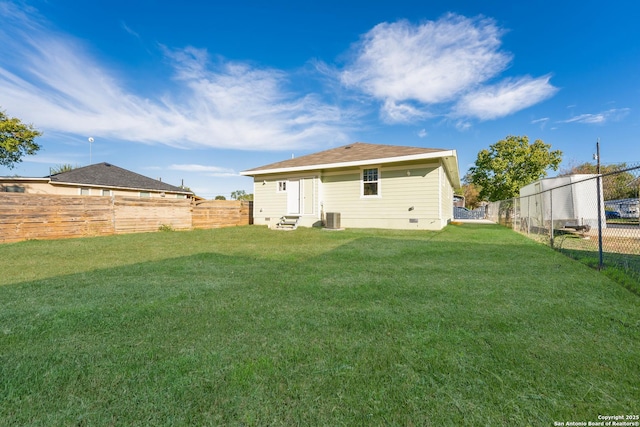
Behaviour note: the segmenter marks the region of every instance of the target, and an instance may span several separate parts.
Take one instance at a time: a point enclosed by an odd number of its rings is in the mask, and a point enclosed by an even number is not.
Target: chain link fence
[[[487,218],[515,230],[599,269],[613,267],[620,269],[640,287],[640,226],[639,221],[640,163],[604,174],[581,174],[545,179],[521,188],[521,197],[492,203],[487,206]]]

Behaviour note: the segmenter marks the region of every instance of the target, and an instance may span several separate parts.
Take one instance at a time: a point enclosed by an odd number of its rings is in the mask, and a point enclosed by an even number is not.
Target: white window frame
[[[91,189],[88,187],[80,187],[79,190],[79,194],[82,195],[91,195]]]
[[[368,166],[366,167],[362,167],[360,171],[360,198],[382,198],[381,174],[381,170],[380,166]],[[373,183],[375,182],[377,185],[377,194],[365,195],[365,183]],[[365,181],[364,177],[365,171],[369,170],[376,170],[376,180],[374,181]]]
[[[277,187],[276,191],[279,193],[283,193],[287,192],[287,180],[281,180],[277,181]]]
[[[111,190],[106,189],[102,189],[101,192],[102,196],[111,196],[112,194]]]

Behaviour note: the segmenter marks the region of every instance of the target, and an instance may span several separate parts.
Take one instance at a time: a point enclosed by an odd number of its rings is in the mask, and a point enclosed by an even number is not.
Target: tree
[[[561,161],[562,152],[560,150],[550,151],[551,145],[545,143],[541,140],[537,140],[531,145],[527,136],[509,136],[504,139],[479,152],[475,164],[469,171],[469,178],[471,183],[480,188],[480,196],[483,200],[496,201],[518,197],[520,188],[546,176],[548,169],[557,170]]]
[[[215,195],[215,200],[226,200],[226,197],[222,195],[217,195],[216,197]]]
[[[603,196],[604,200],[614,200],[638,197],[639,185],[639,180],[631,173],[627,171],[623,172],[615,172],[627,169],[627,163],[618,163],[620,164],[600,165],[600,173],[604,175],[602,179]],[[597,174],[597,165],[589,163],[583,163],[565,170],[562,170],[560,176],[576,174]]]
[[[463,177],[463,184],[460,190],[455,193],[464,196],[465,200],[465,206],[470,209],[475,209],[481,205],[480,193],[480,189],[474,183],[470,182],[470,178],[468,174]]]
[[[253,194],[247,194],[245,190],[236,190],[231,193],[231,198],[235,200],[239,200],[252,201],[253,199]]]
[[[19,119],[8,117],[4,111],[0,111],[0,165],[12,168],[18,163],[22,161],[22,157],[26,155],[34,155],[41,147],[33,140],[43,134],[29,125],[23,124]]]
[[[50,168],[50,175],[53,175],[61,173],[70,171],[77,168],[79,166],[74,166],[70,164],[61,164]]]

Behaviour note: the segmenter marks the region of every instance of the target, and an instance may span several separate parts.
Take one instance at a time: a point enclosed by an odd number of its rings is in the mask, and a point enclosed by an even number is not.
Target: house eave
[[[384,164],[397,162],[421,160],[433,160],[443,158],[453,159],[456,171],[454,175],[458,176],[457,167],[457,156],[455,150],[446,150],[430,153],[425,153],[410,155],[374,159],[370,159],[347,162],[341,162],[322,164],[317,164],[282,168],[266,169],[250,170],[239,172],[243,176],[253,176],[271,174],[299,172],[304,171],[366,166],[373,164]],[[450,167],[452,161],[446,161]]]

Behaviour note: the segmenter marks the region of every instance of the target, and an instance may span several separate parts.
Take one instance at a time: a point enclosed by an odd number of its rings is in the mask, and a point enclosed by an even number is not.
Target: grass
[[[611,280],[553,250],[502,227],[464,224],[437,232],[368,230],[326,231],[302,228],[288,233],[253,227],[130,235],[54,241],[29,241],[0,247],[0,425],[553,425],[554,421],[597,421],[597,415],[639,413],[640,299]]]
[[[640,296],[640,240],[632,237],[621,237],[603,236],[602,273]],[[598,251],[598,240],[595,236],[585,239],[579,236],[570,234],[564,234],[556,237],[554,246],[563,253],[595,269],[600,268],[600,255]]]

